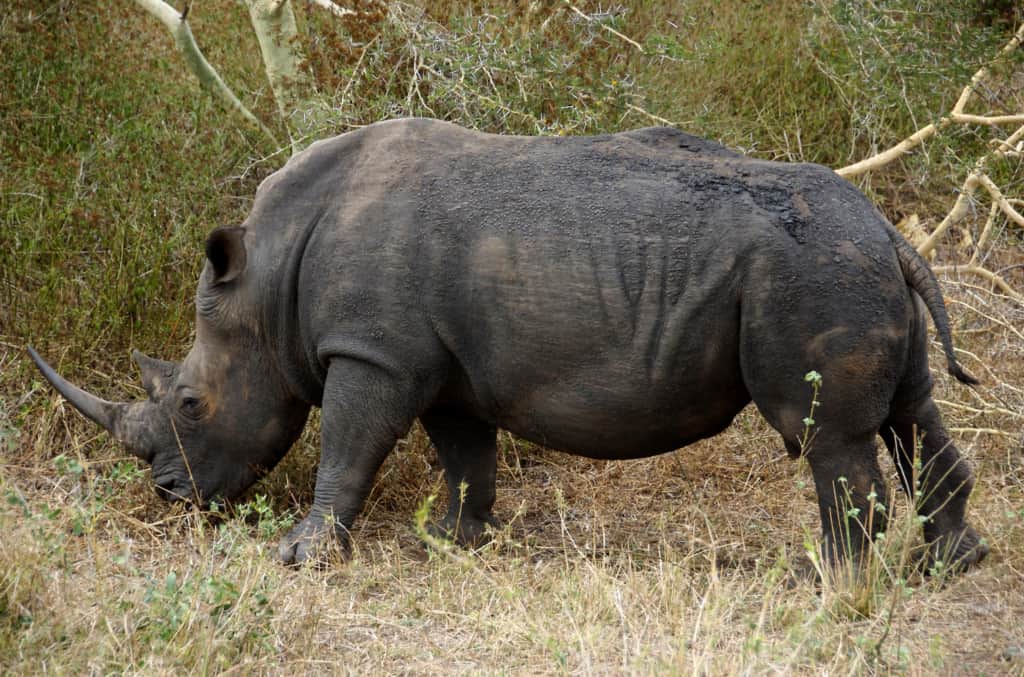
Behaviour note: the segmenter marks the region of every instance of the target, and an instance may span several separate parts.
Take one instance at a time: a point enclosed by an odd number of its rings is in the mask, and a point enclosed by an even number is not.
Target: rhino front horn
[[[44,377],[59,391],[62,396],[84,415],[91,420],[100,425],[131,450],[135,446],[123,437],[123,426],[119,425],[126,409],[129,405],[121,403],[112,403],[97,397],[72,384],[61,376],[44,360],[36,352],[32,347],[27,347],[28,353]],[[136,454],[146,460],[141,454]]]

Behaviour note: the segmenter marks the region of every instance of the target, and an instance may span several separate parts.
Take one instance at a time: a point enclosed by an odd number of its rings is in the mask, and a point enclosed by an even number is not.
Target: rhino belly
[[[613,459],[641,458],[671,451],[721,432],[750,400],[741,376],[738,361],[718,363],[715,373],[691,375],[664,383],[653,382],[642,371],[624,375],[622,367],[584,371],[543,382],[539,380],[495,392],[493,419],[498,426],[532,442],[554,449],[587,457]],[[505,384],[515,384],[516,380],[509,377]]]

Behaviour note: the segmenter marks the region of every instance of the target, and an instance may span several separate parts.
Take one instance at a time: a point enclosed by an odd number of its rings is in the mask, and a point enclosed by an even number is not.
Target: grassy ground
[[[315,424],[278,469],[229,513],[201,514],[169,509],[152,494],[147,472],[41,383],[22,351],[31,342],[75,381],[111,399],[141,396],[127,353],[132,346],[169,359],[182,356],[190,340],[193,293],[206,232],[243,218],[257,182],[285,158],[203,94],[184,71],[164,29],[131,4],[15,1],[0,19],[0,404],[0,670],[15,674],[107,672],[518,673],[797,673],[1024,674],[1024,309],[970,278],[943,280],[964,363],[985,382],[974,392],[937,373],[939,404],[979,478],[969,514],[993,547],[988,561],[966,576],[924,578],[908,562],[921,536],[903,499],[865,586],[798,577],[820,529],[806,465],[786,459],[778,436],[749,408],[725,434],[661,458],[615,463],[579,460],[502,437],[497,510],[509,526],[481,551],[425,550],[416,532],[445,491],[436,456],[418,428],[399,445],[383,470],[354,536],[354,558],[323,571],[282,569],[272,558],[275,539],[309,506],[318,441]],[[948,108],[975,70],[1015,29],[1013,3],[977,0],[941,15],[909,11],[920,3],[623,2],[607,13],[596,3],[578,2],[592,22],[557,4],[504,1],[389,5],[360,0],[361,16],[339,23],[310,4],[296,4],[319,94],[304,123],[320,137],[395,114],[433,115],[488,130],[522,133],[589,133],[645,126],[660,118],[762,157],[844,164],[887,146]],[[998,129],[951,132],[912,157],[860,181],[892,221],[915,212],[931,227],[949,207],[966,169]],[[248,105],[273,122],[274,109],[242,10],[226,0],[194,5],[190,20],[203,48]],[[1022,233],[1001,223],[989,265],[1024,289]],[[1021,59],[1001,64],[984,108],[1024,110]],[[1024,169],[1007,164],[992,173],[1010,195],[1024,195]],[[961,233],[942,244],[938,262],[963,262],[972,250]]]

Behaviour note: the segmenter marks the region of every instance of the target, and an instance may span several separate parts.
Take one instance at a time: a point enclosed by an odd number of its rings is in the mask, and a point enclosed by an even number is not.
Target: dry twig
[[[598,23],[600,27],[636,48],[642,55],[646,52],[640,44],[606,24]],[[588,22],[594,22],[594,18],[583,12],[566,0],[566,6],[573,12]]]

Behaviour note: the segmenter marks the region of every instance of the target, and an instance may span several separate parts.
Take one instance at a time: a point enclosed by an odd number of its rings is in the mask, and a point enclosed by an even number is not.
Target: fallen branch
[[[1016,132],[1006,139],[1001,141],[997,142],[997,147],[993,152],[1000,157],[1019,157],[1024,149],[1024,124]]]
[[[186,20],[188,7],[182,15],[171,6],[161,0],[135,0],[136,3],[163,23],[171,33],[188,66],[199,80],[201,85],[226,104],[228,108],[236,111],[251,124],[262,132],[275,146],[280,145],[272,132],[247,109],[225,83],[217,72],[201,52]]]
[[[1005,197],[988,175],[979,173],[977,177],[979,184],[988,191],[993,201],[999,208],[1005,216],[1024,228],[1024,216],[1019,213]]]
[[[981,409],[960,403],[935,398],[934,401],[942,406],[956,408],[967,411],[976,415],[988,415],[999,414],[1009,416],[1013,418],[1024,418],[1024,413],[1013,411],[1005,408],[993,406]]]
[[[952,208],[928,238],[917,247],[918,253],[926,257],[933,251],[941,237],[949,227],[958,222],[967,214],[968,208],[972,202],[978,182],[978,174],[976,169],[970,173],[964,183]]]
[[[1016,437],[1016,433],[1013,433],[992,428],[953,427],[949,427],[949,431],[960,435],[971,434],[986,434],[1010,437]]]
[[[1020,304],[1024,304],[1024,296],[1014,290],[1002,277],[982,266],[976,265],[957,266],[956,265],[933,266],[933,272],[938,273],[950,272],[960,274],[968,274],[980,277],[990,282],[997,287],[1005,294],[1012,299]]]

